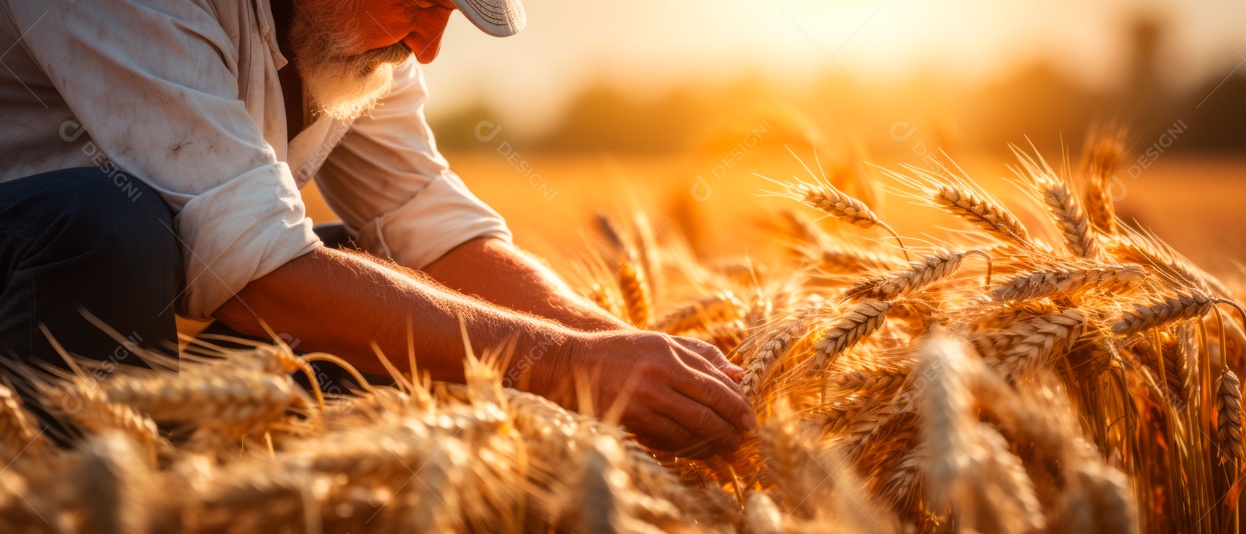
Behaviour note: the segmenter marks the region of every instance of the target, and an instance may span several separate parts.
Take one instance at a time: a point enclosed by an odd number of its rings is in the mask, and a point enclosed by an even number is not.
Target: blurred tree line
[[[983,85],[968,89],[953,89],[935,73],[922,73],[898,85],[863,85],[833,68],[794,94],[775,87],[755,75],[726,86],[684,86],[656,100],[641,102],[605,83],[587,87],[572,101],[560,123],[543,135],[511,141],[527,150],[558,152],[653,152],[730,150],[756,123],[778,124],[766,142],[791,142],[799,146],[826,133],[843,134],[879,153],[914,150],[914,139],[921,139],[922,149],[944,148],[950,151],[1000,150],[1009,143],[1024,143],[1027,137],[1043,148],[1080,147],[1085,136],[1095,130],[1126,127],[1130,147],[1141,154],[1177,123],[1179,132],[1163,149],[1172,151],[1246,155],[1246,69],[1223,73],[1179,94],[1165,89],[1158,62],[1164,43],[1163,25],[1156,18],[1131,20],[1122,31],[1130,42],[1131,56],[1127,78],[1111,90],[1097,91],[1081,85],[1047,63],[1031,63]],[[479,103],[462,112],[434,119],[433,125],[440,147],[453,150],[491,149],[476,138],[475,129],[482,120],[498,120],[496,113]]]

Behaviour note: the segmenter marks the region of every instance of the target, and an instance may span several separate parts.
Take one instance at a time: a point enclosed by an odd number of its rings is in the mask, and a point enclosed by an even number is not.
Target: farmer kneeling
[[[413,324],[419,365],[437,380],[463,381],[462,320],[472,343],[486,348],[517,342],[509,371],[517,386],[568,404],[574,376],[593,377],[593,404],[607,407],[620,395],[629,394],[621,422],[655,448],[703,453],[733,450],[757,423],[735,386],[742,373],[706,342],[633,329],[572,294],[554,275],[516,250],[502,218],[470,193],[437,150],[423,111],[427,91],[419,65],[435,59],[447,21],[456,9],[491,36],[512,36],[525,24],[519,0],[0,0],[0,228],[0,350],[9,358],[65,365],[40,329],[41,323],[71,353],[121,364],[139,364],[126,349],[83,318],[83,308],[139,345],[161,347],[177,341],[174,313],[219,323],[244,335],[268,337],[261,321],[311,350],[339,354],[365,372],[384,373],[370,342],[389,354],[406,354],[408,326]],[[298,190],[313,179],[344,224],[320,233],[333,244],[351,240],[365,251],[424,274],[420,277],[325,245],[307,217]],[[632,375],[640,379],[633,391],[620,391]]]

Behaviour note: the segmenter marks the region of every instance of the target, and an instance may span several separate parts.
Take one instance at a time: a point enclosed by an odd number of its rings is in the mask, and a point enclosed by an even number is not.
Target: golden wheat
[[[990,262],[990,257],[980,251],[973,250],[964,252],[951,252],[943,251],[927,256],[920,261],[912,263],[908,269],[891,273],[885,276],[866,279],[856,283],[845,291],[845,296],[850,299],[867,298],[879,300],[891,300],[914,293],[937,281],[949,276],[957,270],[966,256],[978,255]]]
[[[933,200],[952,214],[974,224],[992,235],[1026,248],[1034,248],[1028,231],[1016,217],[1005,208],[986,199],[980,198],[972,191],[961,189],[951,185],[942,185],[933,193]]]
[[[1032,158],[1014,146],[1013,151],[1021,163],[1021,167],[1014,172],[1029,182],[1048,209],[1054,220],[1069,253],[1078,257],[1093,259],[1099,256],[1098,238],[1089,218],[1077,200],[1077,196],[1067,182],[1059,176],[1041,158]]]
[[[1134,304],[1133,309],[1122,312],[1112,326],[1112,331],[1121,336],[1129,336],[1176,321],[1199,318],[1209,313],[1216,303],[1215,299],[1201,292],[1184,292],[1165,297],[1142,304]]]
[[[644,214],[597,221],[605,245],[576,265],[590,265],[574,283],[580,294],[634,325],[712,342],[745,370],[740,388],[755,408],[762,430],[732,456],[696,460],[649,449],[618,425],[619,407],[606,407],[602,418],[569,411],[542,397],[502,387],[501,350],[466,358],[464,385],[394,374],[394,385],[313,399],[292,381],[292,373],[309,373],[310,362],[344,363],[323,353],[298,356],[281,343],[227,351],[200,340],[177,361],[143,353],[153,369],[116,369],[65,356],[73,372],[22,370],[34,393],[25,397],[72,429],[61,446],[44,434],[14,388],[0,387],[0,442],[11,468],[0,470],[0,530],[18,532],[391,532],[710,532],[1232,532],[1241,524],[1237,498],[1220,498],[1238,487],[1243,455],[1240,375],[1246,354],[1240,327],[1214,311],[1218,305],[1237,306],[1229,289],[1155,238],[1118,222],[1105,188],[1115,156],[1096,147],[1085,190],[1079,191],[1035,157],[1018,154],[1034,211],[1051,211],[1062,251],[1034,238],[1015,215],[965,177],[941,168],[891,175],[910,189],[904,195],[973,223],[982,233],[929,239],[931,253],[905,266],[897,256],[833,238],[809,221],[793,216],[780,235],[800,256],[765,266],[756,260],[704,261],[674,232],[653,233]],[[813,184],[786,184],[795,199],[864,228],[891,227],[866,205],[817,179]],[[966,256],[981,256],[985,265],[963,265]],[[992,272],[1008,278],[992,285]]]
[[[997,301],[1026,301],[1059,296],[1064,297],[1076,296],[1088,292],[1127,293],[1138,287],[1146,277],[1146,272],[1142,267],[1135,265],[1105,265],[1097,267],[1056,269],[1021,273],[990,292],[992,296]]]
[[[1217,380],[1216,389],[1216,410],[1218,421],[1216,440],[1217,451],[1221,463],[1228,463],[1233,466],[1240,466],[1243,457],[1242,396],[1241,382],[1232,370],[1225,370]]]
[[[822,369],[839,354],[865,337],[881,328],[886,318],[886,314],[894,306],[893,302],[874,299],[862,299],[831,325],[829,330],[813,347],[815,355],[812,361],[815,369]]]
[[[1117,233],[1115,202],[1111,190],[1117,167],[1126,159],[1126,152],[1122,140],[1123,134],[1118,132],[1117,135],[1103,137],[1092,141],[1086,156],[1087,180],[1084,197],[1087,213],[1095,228],[1105,235],[1113,235]]]
[[[637,262],[630,260],[625,260],[620,266],[617,274],[619,287],[623,296],[627,316],[632,324],[639,327],[645,327],[649,324],[652,305],[651,296],[643,271],[637,268]]]

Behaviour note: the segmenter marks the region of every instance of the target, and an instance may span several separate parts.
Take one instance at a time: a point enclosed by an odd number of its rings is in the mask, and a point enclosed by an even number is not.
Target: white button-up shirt
[[[484,236],[511,239],[503,218],[471,194],[437,150],[423,112],[427,91],[418,63],[413,58],[396,70],[394,86],[371,113],[349,124],[321,117],[288,143],[285,107],[277,72],[287,62],[278,49],[269,0],[0,0],[0,182],[64,168],[93,166],[125,192],[137,194],[126,173],[154,189],[175,213],[173,229],[182,245],[187,287],[178,310],[190,318],[203,320],[249,282],[320,246],[297,190],[315,177],[324,197],[365,250],[418,270],[468,239]]]

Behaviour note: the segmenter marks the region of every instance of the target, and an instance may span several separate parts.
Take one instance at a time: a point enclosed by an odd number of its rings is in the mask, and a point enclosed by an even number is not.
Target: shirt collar
[[[281,69],[288,64],[288,59],[281,53],[276,34],[272,7],[269,0],[254,0],[254,6],[261,36],[265,41],[269,47],[272,58],[277,69]]]

